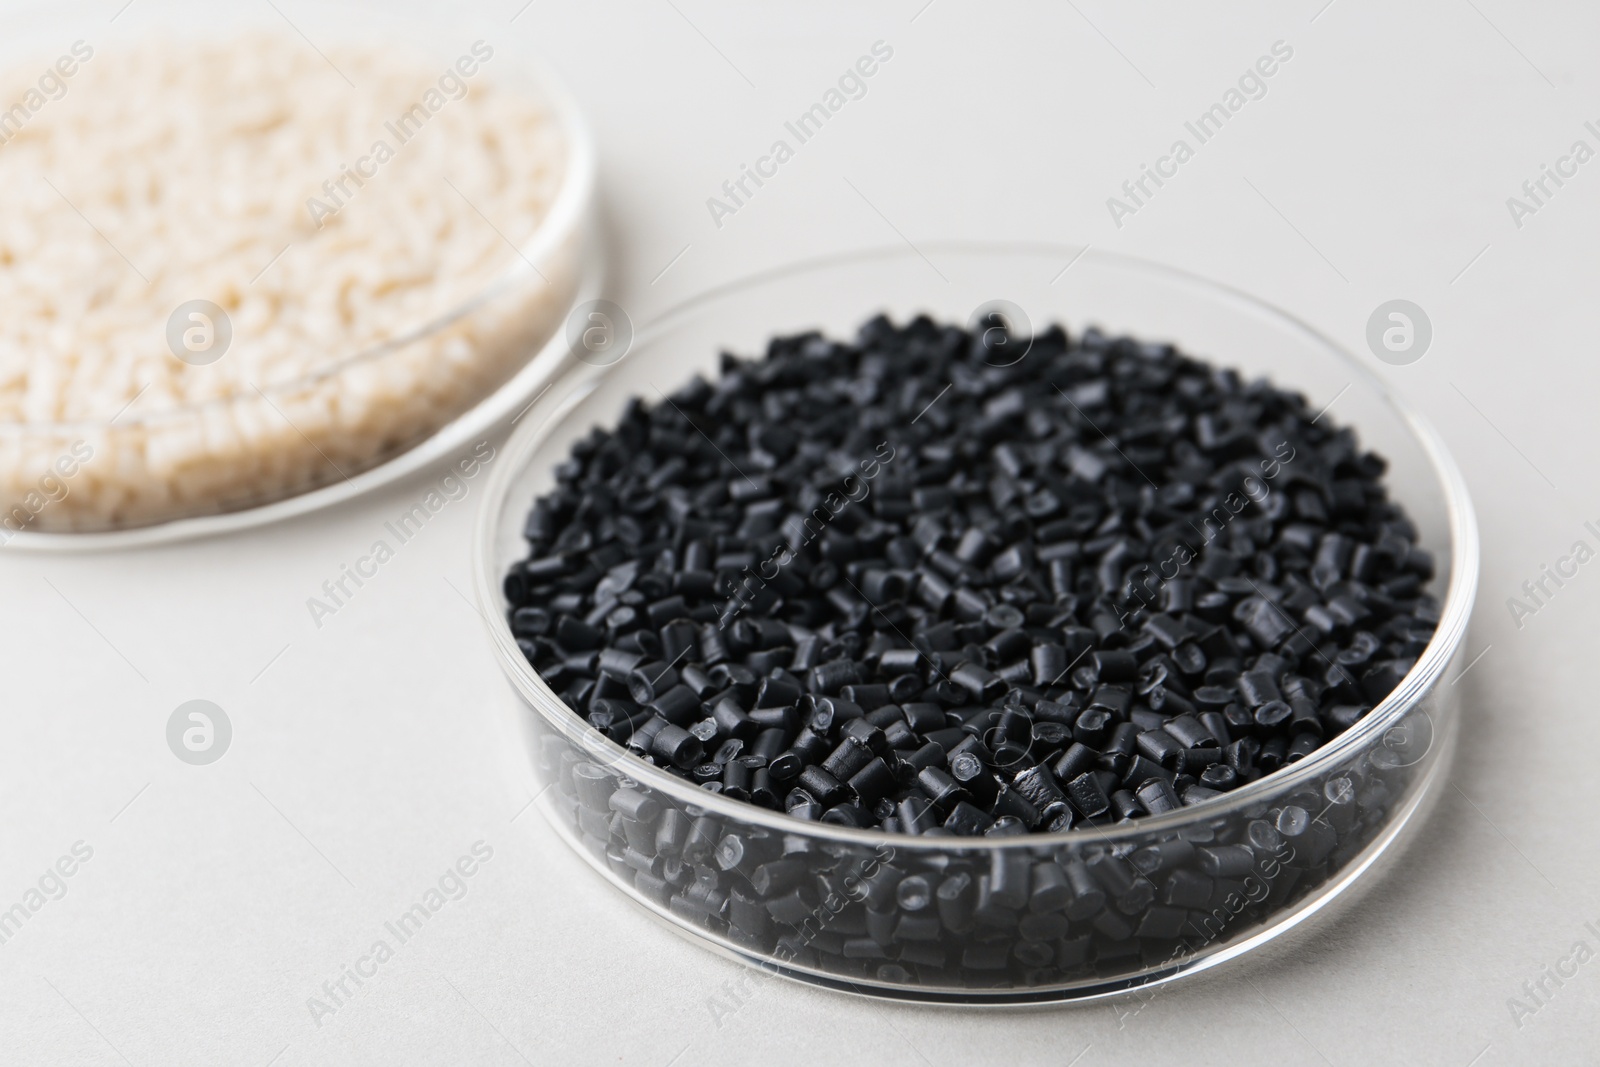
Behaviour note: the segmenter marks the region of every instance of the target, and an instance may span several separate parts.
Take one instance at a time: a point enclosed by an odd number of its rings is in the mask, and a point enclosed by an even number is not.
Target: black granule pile
[[[1434,564],[1379,481],[1386,465],[1296,395],[1184,356],[1171,346],[1053,328],[1025,342],[996,327],[977,334],[919,317],[901,329],[879,316],[848,344],[809,334],[772,340],[765,360],[724,359],[718,382],[693,381],[658,405],[634,400],[613,431],[594,430],[556,471],[560,487],[535,503],[525,527],[530,553],[505,579],[511,626],[528,661],[578,715],[643,758],[709,790],[804,819],[917,834],[1016,835],[1140,817],[1203,802],[1301,759],[1354,723],[1398,685],[1432,637],[1440,608],[1423,590]]]

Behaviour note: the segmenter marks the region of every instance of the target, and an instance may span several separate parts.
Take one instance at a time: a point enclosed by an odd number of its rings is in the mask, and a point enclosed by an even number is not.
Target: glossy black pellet
[[[935,903],[939,918],[944,927],[953,933],[964,933],[972,928],[973,922],[972,917],[977,895],[975,880],[967,873],[957,872],[942,880],[935,891]]]
[[[669,807],[662,812],[656,824],[655,846],[657,851],[664,856],[671,858],[680,854],[687,838],[690,824],[686,815],[678,809]]]
[[[1096,750],[1084,744],[1074,742],[1050,765],[1053,774],[1058,782],[1067,782],[1090,770],[1095,764],[1098,757]]]
[[[761,732],[761,728],[749,718],[734,697],[724,697],[715,704],[712,711],[712,718],[722,736],[743,741],[752,740]]]
[[[1176,772],[1182,772],[1186,763],[1186,753],[1183,745],[1164,729],[1146,731],[1139,734],[1137,738],[1137,744],[1140,754],[1167,769]]]
[[[1115,908],[1124,915],[1136,918],[1147,912],[1156,899],[1157,887],[1149,879],[1139,877],[1122,893],[1115,899]]]
[[[1066,792],[1074,808],[1083,816],[1091,819],[1104,814],[1110,809],[1110,802],[1103,785],[1091,772],[1086,772],[1066,783]]]
[[[956,620],[963,623],[976,623],[981,621],[989,610],[990,602],[983,594],[965,584],[975,576],[973,570],[962,566],[960,561],[940,551],[936,551],[930,555],[930,561],[941,569],[955,581],[959,582],[951,598],[950,609]]]
[[[1113,724],[1112,714],[1104,708],[1090,707],[1080,714],[1073,728],[1072,735],[1074,741],[1092,748],[1100,748],[1110,736]]]
[[[1128,762],[1121,775],[1123,784],[1128,788],[1136,789],[1152,778],[1159,778],[1170,782],[1175,776],[1175,772],[1141,755],[1136,754]]]
[[[1133,726],[1133,739],[1143,732],[1162,729],[1167,721],[1167,717],[1146,706],[1142,705],[1131,709],[1128,722],[1119,726]],[[1101,746],[1103,750],[1109,749],[1110,743]]]
[[[1254,868],[1256,861],[1255,855],[1249,847],[1242,845],[1214,845],[1201,847],[1196,850],[1200,871],[1214,878],[1241,878],[1249,874]]]
[[[937,767],[928,767],[919,771],[916,777],[916,783],[932,804],[942,813],[947,813],[957,803],[966,800],[970,795],[952,775]]]
[[[878,725],[863,717],[846,722],[838,731],[844,740],[854,740],[874,754],[884,754],[890,746],[883,730]]]
[[[804,767],[818,762],[829,750],[828,741],[808,728],[803,728],[797,735],[790,748],[772,759],[768,766],[777,781],[788,781],[798,776]]]
[[[662,812],[661,802],[652,796],[631,788],[619,788],[612,792],[607,801],[608,806],[613,810],[638,823],[649,826],[653,825]]]
[[[1137,676],[1138,661],[1132,654],[1124,651],[1096,651],[1089,656],[1090,660],[1096,669],[1098,679],[1102,682],[1122,682],[1131,681]],[[1115,587],[1116,582],[1104,583],[1109,587]]]
[[[1199,719],[1191,715],[1180,715],[1166,723],[1163,728],[1166,733],[1175,738],[1185,747],[1190,749],[1205,748],[1219,748],[1218,738],[1202,724]]]
[[[859,684],[842,687],[840,696],[869,712],[890,704],[889,687],[885,684],[876,684],[864,685]]]
[[[861,717],[862,713],[859,707],[842,698],[820,697],[812,697],[806,702],[809,707],[808,725],[812,731],[823,737],[830,736],[841,730],[848,719]]]
[[[1031,829],[1040,825],[1044,820],[1044,816],[1040,809],[1007,784],[1002,782],[997,784],[994,801],[988,806],[988,812],[995,817],[997,822],[1004,822],[1001,832],[1009,832],[1013,821]]]
[[[1315,736],[1319,744],[1325,732],[1324,726],[1315,702],[1306,696],[1295,696],[1288,699],[1291,710],[1291,714],[1288,726],[1291,735],[1310,734]]]
[[[624,744],[638,727],[656,715],[650,708],[641,708],[626,701],[612,701],[600,700],[591,705],[591,710],[588,720],[594,727],[607,735],[612,740]]]
[[[896,808],[896,815],[902,832],[910,834],[922,834],[940,825],[941,821],[935,807],[927,798],[920,795],[913,795],[899,801]]]
[[[1259,669],[1241,673],[1236,683],[1236,688],[1246,704],[1253,708],[1258,707],[1269,702],[1282,700],[1282,695],[1271,672]]]
[[[1226,746],[1232,742],[1232,733],[1226,718],[1223,714],[1213,711],[1209,711],[1198,714],[1198,720],[1220,746]]]
[[[785,799],[783,810],[792,817],[808,821],[819,821],[823,811],[822,805],[799,790],[792,790]]]
[[[1181,802],[1171,782],[1161,777],[1155,777],[1147,780],[1139,786],[1135,793],[1146,812],[1153,815],[1175,810],[1181,806]]]
[[[821,763],[821,768],[839,781],[846,781],[864,767],[874,758],[872,750],[867,745],[853,737],[845,737]]]
[[[848,792],[845,786],[834,776],[820,766],[812,765],[803,769],[798,776],[798,786],[825,808],[829,808],[845,799]]]
[[[1291,739],[1285,758],[1285,762],[1292,763],[1309,755],[1321,744],[1320,735],[1307,732],[1297,735]]]
[[[969,799],[974,799],[987,807],[991,807],[998,793],[1000,783],[986,761],[971,751],[951,755],[948,761],[949,775]]]
[[[722,827],[720,821],[713,816],[700,814],[692,823],[683,850],[684,859],[688,862],[698,864],[708,859],[712,851],[722,836]]]
[[[995,823],[994,817],[964,800],[956,802],[943,824],[944,828],[962,836],[975,836],[981,834]]]
[[[785,737],[795,736],[800,728],[803,716],[798,708],[792,705],[780,707],[759,707],[748,712],[748,718],[762,732],[776,729]]]
[[[820,821],[833,824],[865,829],[873,825],[873,821],[869,813],[859,805],[848,803],[841,803],[826,810],[822,815]]]
[[[810,673],[810,687],[813,692],[829,695],[835,695],[846,685],[853,684],[860,679],[861,671],[854,662],[847,660],[837,660],[816,666]]]
[[[695,693],[686,686],[678,684],[646,704],[649,708],[674,725],[686,726],[696,718],[700,709],[700,702]]]
[[[863,805],[870,805],[881,798],[888,797],[895,789],[897,784],[894,775],[882,758],[874,757],[848,779],[848,786]]]
[[[1132,819],[1144,813],[1143,807],[1134,794],[1127,790],[1116,790],[1110,793],[1109,798],[1113,815],[1119,820]]]
[[[884,729],[884,738],[888,748],[893,749],[905,749],[912,748],[918,745],[920,740],[915,731],[903,719],[891,723]]]
[[[574,785],[578,802],[591,811],[599,812],[609,810],[609,798],[617,786],[616,778],[606,774],[602,768],[588,762],[579,762],[574,765],[570,773],[570,778]]]
[[[1098,685],[1089,698],[1088,708],[1108,711],[1114,721],[1122,721],[1127,718],[1132,704],[1132,693],[1127,687],[1119,685]]]
[[[913,702],[901,704],[902,714],[910,727],[919,735],[924,735],[943,728],[945,722],[943,712],[937,705],[923,702]]]
[[[973,700],[982,701],[991,700],[1001,695],[1006,685],[997,675],[978,664],[970,662],[964,662],[950,673],[949,680],[964,689]]]
[[[943,729],[926,731],[922,734],[926,741],[937,745],[947,753],[954,751],[960,744],[970,736],[959,727],[947,727]]]
[[[1195,856],[1195,846],[1182,838],[1174,838],[1146,846],[1131,854],[1129,861],[1137,871],[1149,878],[1153,878],[1167,871],[1190,865]]]
[[[650,742],[649,751],[664,761],[680,769],[686,770],[700,761],[704,751],[701,740],[679,726],[663,721],[663,725],[656,731]]]
[[[751,800],[750,789],[753,769],[743,757],[724,764],[721,778],[723,795],[740,800]]]
[[[946,759],[946,750],[935,742],[929,742],[913,750],[897,752],[898,762],[910,768],[909,777],[914,777],[915,773],[926,767],[937,766]]]

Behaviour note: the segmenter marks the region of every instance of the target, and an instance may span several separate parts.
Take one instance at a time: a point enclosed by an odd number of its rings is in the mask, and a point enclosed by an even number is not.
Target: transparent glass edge
[[[1454,754],[1457,732],[1453,730],[1438,758],[1408,794],[1405,805],[1375,838],[1334,877],[1292,907],[1273,913],[1269,921],[1240,931],[1235,937],[1216,942],[1209,950],[1119,975],[1100,975],[1079,982],[1020,986],[937,986],[897,983],[864,978],[848,980],[835,973],[790,962],[780,965],[704,928],[690,925],[640,895],[616,876],[541,803],[536,803],[551,829],[588,869],[643,910],[646,915],[690,943],[737,962],[799,984],[872,999],[999,1011],[1087,1004],[1140,993],[1234,961],[1347,900],[1345,892],[1382,860],[1393,857],[1392,847],[1424,820],[1438,794],[1435,779],[1448,772]]]

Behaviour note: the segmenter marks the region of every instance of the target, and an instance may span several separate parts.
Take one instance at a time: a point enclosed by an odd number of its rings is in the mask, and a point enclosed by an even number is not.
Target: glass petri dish
[[[502,64],[486,73],[497,85],[534,99],[551,112],[566,152],[558,188],[536,230],[518,243],[506,242],[503,268],[462,302],[400,328],[383,342],[341,354],[313,373],[197,403],[153,408],[137,403],[93,419],[51,422],[0,421],[0,548],[51,551],[114,549],[234,531],[298,516],[362,495],[462,452],[510,420],[572,363],[563,324],[574,306],[599,294],[605,277],[596,198],[596,150],[585,118],[548,64]],[[245,32],[293,33],[272,11],[220,11],[185,0],[157,1],[107,25],[104,14],[55,4],[17,15],[17,33],[0,48],[4,64],[61,51],[67,42],[86,35],[101,55],[127,45],[224,39]],[[373,5],[356,3],[319,12],[314,33],[321,43],[392,44],[420,55],[443,54],[495,33],[466,18],[443,24],[407,18]],[[67,458],[89,455],[56,498],[38,484]],[[399,392],[385,387],[397,376],[416,386]],[[440,197],[459,195],[441,186]]]
[[[1464,480],[1437,435],[1349,354],[1296,318],[1234,289],[1146,261],[1070,247],[963,243],[867,250],[771,270],[694,297],[639,325],[637,344],[617,366],[571,377],[511,439],[486,491],[475,542],[474,583],[491,644],[508,681],[507,718],[519,774],[557,834],[611,884],[674,930],[729,957],[808,983],[884,998],[965,1005],[1050,1003],[1108,996],[1194,974],[1262,945],[1339,900],[1412,825],[1450,758],[1458,721],[1456,688],[1478,571],[1478,534]],[[572,713],[523,658],[507,624],[503,577],[526,554],[521,525],[533,498],[554,485],[552,469],[593,425],[613,425],[629,396],[670,392],[696,373],[714,377],[719,353],[759,354],[769,337],[812,329],[846,336],[877,311],[902,321],[919,312],[957,322],[999,298],[1039,327],[1052,322],[1177,343],[1186,353],[1301,391],[1389,460],[1388,487],[1419,528],[1420,544],[1434,553],[1441,621],[1428,647],[1397,688],[1358,723],[1302,760],[1215,799],[1169,813],[1108,826],[999,839],[919,837],[808,822],[706,792],[630,754]],[[751,877],[759,865],[793,859],[782,881]]]

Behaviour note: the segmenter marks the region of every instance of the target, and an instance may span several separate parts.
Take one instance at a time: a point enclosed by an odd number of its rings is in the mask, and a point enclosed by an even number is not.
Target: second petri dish
[[[185,19],[182,5],[162,5],[88,41],[65,19],[43,16],[27,37],[67,92],[41,106],[6,143],[6,164],[41,173],[0,217],[1,285],[20,314],[8,326],[13,376],[0,394],[0,538],[8,548],[93,548],[167,540],[272,521],[343,500],[463,449],[522,407],[569,363],[562,326],[572,305],[597,287],[600,267],[593,220],[594,152],[582,117],[548,71],[500,58],[489,41],[463,28],[418,27],[370,10],[345,29],[330,21],[320,50],[257,19]],[[80,246],[78,269],[58,259]]]
[[[1458,669],[1477,575],[1477,532],[1462,478],[1437,438],[1350,356],[1291,316],[1236,291],[1141,261],[1047,246],[927,245],[920,256],[901,249],[869,251],[769,272],[697,297],[640,326],[639,342],[607,380],[578,380],[545,420],[518,431],[492,481],[480,520],[475,579],[493,645],[510,684],[509,721],[524,755],[518,770],[560,836],[608,881],[681,934],[733,957],[807,982],[885,997],[951,1003],[1021,1003],[1092,998],[1194,973],[1262,945],[1337,900],[1410,827],[1449,757],[1456,729],[1456,692],[1447,682]],[[552,470],[592,426],[613,424],[629,396],[669,394],[696,373],[714,378],[719,353],[758,354],[769,338],[814,329],[839,337],[879,310],[902,322],[918,312],[958,322],[999,300],[1037,326],[1053,322],[1175,342],[1189,353],[1305,393],[1316,407],[1336,403],[1339,419],[1390,461],[1386,481],[1439,565],[1431,588],[1442,604],[1441,621],[1429,645],[1399,687],[1355,725],[1299,763],[1211,801],[1129,823],[1004,839],[926,838],[806,822],[700,790],[629,753],[581,721],[527,664],[509,629],[501,580],[525,551],[521,529],[529,503],[553,484]],[[979,921],[964,905],[998,884],[1065,888],[1002,902]],[[771,880],[753,878],[752,858],[787,860],[796,898],[773,899]],[[928,916],[923,885],[950,898],[949,912]]]

